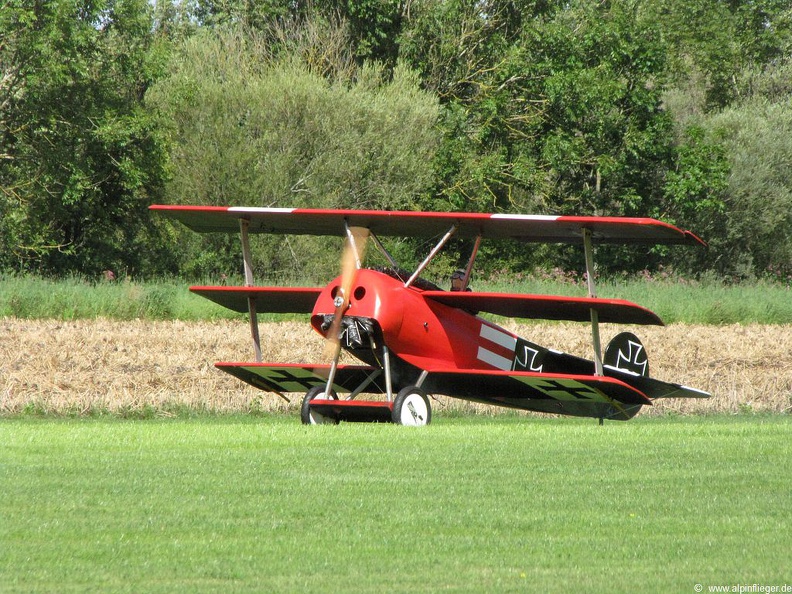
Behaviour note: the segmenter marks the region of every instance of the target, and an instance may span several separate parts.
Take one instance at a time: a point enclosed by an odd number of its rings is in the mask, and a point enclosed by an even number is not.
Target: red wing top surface
[[[430,212],[311,209],[154,205],[149,208],[175,219],[197,232],[231,232],[239,230],[239,219],[248,220],[250,233],[329,235],[343,235],[345,223],[354,227],[364,227],[381,236],[421,236],[432,237],[446,232],[453,225],[457,225],[456,236],[501,239],[515,239],[528,242],[575,243],[581,241],[584,229],[591,230],[593,243],[679,244],[706,245],[693,234],[666,223],[648,218],[559,216],[478,213],[434,213]]]

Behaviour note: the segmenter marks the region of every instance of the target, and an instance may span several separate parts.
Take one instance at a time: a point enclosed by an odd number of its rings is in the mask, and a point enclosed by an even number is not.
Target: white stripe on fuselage
[[[482,347],[479,347],[477,355],[477,359],[499,369],[507,371],[511,369],[512,364],[511,360],[486,349]]]
[[[517,342],[517,338],[510,334],[495,327],[484,324],[482,324],[480,331],[480,337],[484,340],[490,342],[511,352],[512,358]],[[480,345],[477,354],[477,359],[487,364],[502,370],[511,370],[513,360]]]
[[[491,326],[484,324],[481,325],[480,336],[484,339],[503,347],[514,351],[517,343],[517,337]]]

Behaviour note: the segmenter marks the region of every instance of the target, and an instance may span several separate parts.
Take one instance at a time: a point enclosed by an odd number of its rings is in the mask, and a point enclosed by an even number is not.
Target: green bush
[[[167,194],[174,203],[289,207],[325,207],[410,209],[432,181],[431,162],[437,135],[438,104],[435,97],[421,89],[417,74],[400,64],[390,73],[375,64],[364,64],[348,72],[340,67],[330,73],[299,52],[276,58],[278,49],[265,35],[230,29],[201,33],[186,41],[170,73],[147,93],[148,104],[161,112],[164,125],[169,125],[174,149],[171,155],[172,178]],[[314,276],[317,270],[337,269],[337,249],[327,250],[327,242],[313,238],[278,238],[262,238],[253,245],[265,273],[287,269],[303,276]],[[198,242],[184,242],[183,268],[194,274],[216,274],[214,261],[223,263],[226,275],[239,269],[238,249],[232,258],[226,242],[212,238]]]

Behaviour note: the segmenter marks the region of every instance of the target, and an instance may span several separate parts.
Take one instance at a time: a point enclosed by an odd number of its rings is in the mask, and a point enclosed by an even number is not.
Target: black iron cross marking
[[[515,356],[513,362],[512,369],[517,371],[524,370],[535,372],[541,372],[543,368],[542,360],[539,349],[524,341],[520,338],[515,348]],[[519,350],[523,349],[522,358],[520,355]]]
[[[646,375],[646,369],[648,364],[648,360],[644,351],[643,345],[632,341],[628,341],[628,352],[625,354],[623,350],[619,349],[617,360],[616,367],[620,369],[634,370],[641,375]]]
[[[274,370],[273,374],[268,376],[267,380],[271,382],[283,391],[291,391],[283,383],[295,383],[307,390],[320,385],[325,385],[326,382],[314,376],[304,376],[300,377],[295,375],[286,369]],[[279,376],[274,373],[280,374]]]
[[[591,388],[583,384],[569,385],[565,385],[556,380],[546,380],[545,385],[536,385],[536,387],[550,396],[557,398],[559,393],[567,395],[575,399],[581,400],[591,400],[597,395]]]

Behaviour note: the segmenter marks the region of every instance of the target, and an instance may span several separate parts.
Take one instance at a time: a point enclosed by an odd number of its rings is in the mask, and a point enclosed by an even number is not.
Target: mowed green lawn
[[[0,420],[0,592],[525,592],[532,591],[693,592],[696,584],[792,584],[792,418],[785,416],[752,417],[638,418],[626,423],[504,415],[493,417],[438,417],[431,426],[419,429],[388,425],[301,426],[297,417],[207,417],[161,420],[15,418]]]

